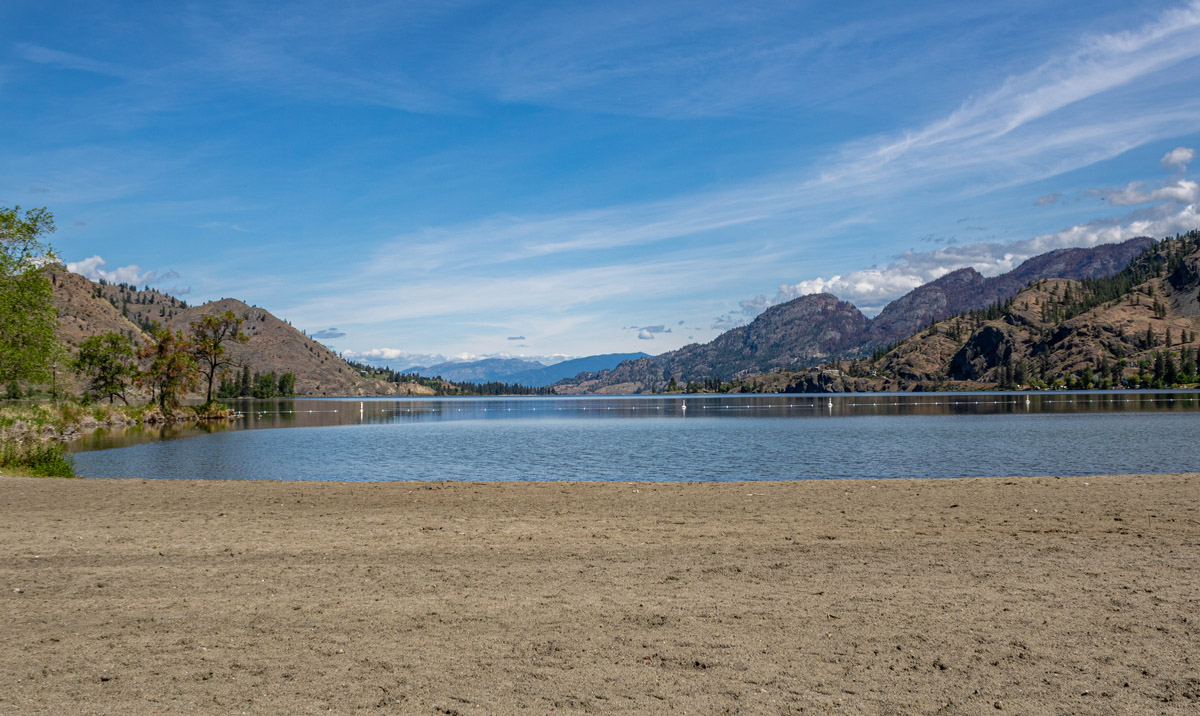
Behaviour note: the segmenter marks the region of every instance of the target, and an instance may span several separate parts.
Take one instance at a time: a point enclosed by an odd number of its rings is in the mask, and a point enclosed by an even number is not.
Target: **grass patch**
[[[0,468],[29,476],[52,477],[76,477],[73,461],[60,443],[19,443],[15,441],[6,441],[0,444]]]

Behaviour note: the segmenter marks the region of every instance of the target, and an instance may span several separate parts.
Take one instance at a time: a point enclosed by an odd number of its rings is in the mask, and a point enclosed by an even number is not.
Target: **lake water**
[[[415,399],[304,399],[237,403],[243,415],[232,423],[203,428],[137,428],[95,433],[71,445],[78,474],[91,477],[373,481],[406,480],[539,480],[665,481],[1055,475],[1200,471],[1200,396],[1195,392],[1148,393],[1123,391],[1098,393],[1041,393],[897,394],[640,397]]]

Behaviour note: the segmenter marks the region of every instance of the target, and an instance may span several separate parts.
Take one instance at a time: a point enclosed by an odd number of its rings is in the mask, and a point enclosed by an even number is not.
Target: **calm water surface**
[[[664,481],[1054,475],[1200,471],[1200,396],[1195,392],[1148,393],[1124,392],[1094,393],[885,394],[578,398],[363,399],[307,399],[239,402],[242,417],[226,426],[99,431],[72,445],[78,474],[92,477],[377,481],[400,480],[606,480]]]

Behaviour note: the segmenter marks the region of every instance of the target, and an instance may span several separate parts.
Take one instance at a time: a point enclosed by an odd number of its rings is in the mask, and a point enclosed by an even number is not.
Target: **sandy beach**
[[[996,714],[1192,714],[1200,704],[1200,474],[1108,477],[684,484],[309,483],[0,479],[1,712],[17,714],[250,714],[367,713],[428,714]]]

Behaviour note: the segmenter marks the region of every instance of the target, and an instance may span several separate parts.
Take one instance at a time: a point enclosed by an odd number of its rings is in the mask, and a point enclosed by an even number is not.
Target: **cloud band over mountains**
[[[1025,240],[1010,242],[983,242],[949,245],[926,251],[909,250],[898,255],[894,262],[828,278],[818,277],[780,286],[772,298],[761,295],[740,302],[741,311],[716,318],[714,328],[727,329],[744,323],[771,306],[813,293],[830,293],[853,303],[870,316],[892,300],[922,285],[958,269],[971,266],[987,277],[1005,273],[1033,256],[1063,248],[1087,248],[1143,236],[1159,238],[1200,228],[1200,183],[1181,178],[1157,187],[1148,187],[1133,182],[1124,189],[1092,189],[1087,193],[1114,206],[1153,204],[1121,217],[1096,220]],[[1193,148],[1181,147],[1166,154],[1162,160],[1163,167],[1184,170],[1195,155]]]

